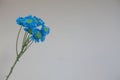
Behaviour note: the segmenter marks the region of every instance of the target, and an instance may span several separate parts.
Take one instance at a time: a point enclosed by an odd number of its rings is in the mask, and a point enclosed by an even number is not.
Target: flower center
[[[33,21],[31,19],[27,19],[26,21],[27,23],[31,23]]]
[[[40,39],[42,35],[41,34],[40,32],[37,32],[35,36],[36,38]]]
[[[46,27],[44,28],[45,32],[48,32],[48,28]]]

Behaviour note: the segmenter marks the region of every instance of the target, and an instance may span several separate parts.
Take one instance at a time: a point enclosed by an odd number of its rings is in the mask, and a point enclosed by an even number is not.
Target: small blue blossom
[[[43,20],[35,16],[33,16],[33,19],[37,26],[44,25],[45,24]]]
[[[34,21],[32,15],[30,15],[23,18],[23,27],[33,28],[37,27],[37,25]]]
[[[32,40],[36,42],[41,42],[39,41],[43,42],[45,40],[45,36],[42,34],[41,30],[37,29],[34,29],[33,33],[31,37]]]
[[[45,24],[43,20],[35,16],[29,15],[29,16],[16,18],[18,19],[16,20],[17,24],[23,26],[23,27],[27,27],[32,28],[37,27],[41,25],[44,25]]]
[[[23,25],[23,17],[18,17],[20,18],[16,18],[18,19],[16,21],[18,25]]]
[[[43,24],[41,30],[44,36],[48,35],[50,32],[50,28],[48,26],[44,25]]]

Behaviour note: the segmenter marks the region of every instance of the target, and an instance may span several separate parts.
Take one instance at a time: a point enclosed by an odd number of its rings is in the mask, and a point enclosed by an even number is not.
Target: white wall
[[[14,61],[16,56],[15,51],[15,43],[16,37],[19,27],[15,21],[18,16],[25,16],[30,14],[35,15],[42,18],[51,29],[51,32],[44,43],[34,44],[26,53],[21,59],[15,68],[9,80],[120,80],[120,0],[0,0],[0,80],[5,80],[5,77]]]

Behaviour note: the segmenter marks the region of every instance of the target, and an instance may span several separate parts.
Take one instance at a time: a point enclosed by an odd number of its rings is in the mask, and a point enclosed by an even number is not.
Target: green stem
[[[19,28],[21,29],[19,29],[16,41],[16,53],[18,57],[18,41],[19,37],[22,27]]]
[[[6,80],[8,80],[8,79],[12,73],[14,68],[20,57],[19,58],[18,49],[18,41],[19,37],[22,27],[19,28],[21,29],[19,29],[16,41],[16,52],[17,56],[15,61],[11,68],[9,73],[6,78]],[[22,52],[21,50],[20,54]]]
[[[10,70],[10,71],[6,77],[6,79],[4,80],[8,80],[13,71],[14,68],[21,57],[30,46],[31,46],[32,42],[29,37],[29,36],[24,37],[26,38],[22,45],[22,47],[20,53],[18,54],[17,55],[16,59]],[[17,42],[17,44],[18,44],[18,43]],[[17,48],[17,47],[16,46],[16,48]]]
[[[29,41],[29,42],[25,48],[24,47],[23,53],[32,45],[33,41]]]
[[[26,39],[28,35],[28,34],[29,33],[25,32],[22,44],[23,47],[23,45],[26,41]]]
[[[28,39],[25,40],[27,41],[23,44],[22,53],[19,54],[19,56],[20,58],[31,45],[32,45],[33,41],[32,41]]]
[[[17,63],[20,57],[19,58],[19,54],[16,58],[16,59],[10,70],[9,74],[7,75],[6,80],[8,80],[13,71],[13,70]],[[23,51],[19,52],[22,53],[22,52]]]

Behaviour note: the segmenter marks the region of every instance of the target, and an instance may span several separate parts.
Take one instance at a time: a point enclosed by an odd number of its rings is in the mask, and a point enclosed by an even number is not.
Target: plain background
[[[51,29],[51,32],[46,39],[44,43],[33,44],[20,60],[12,74],[9,80],[120,80],[120,0],[0,0],[0,80],[5,80],[5,77],[9,71],[10,68],[14,61],[16,56],[15,51],[15,44],[17,33],[20,27],[16,23],[16,18],[20,16],[26,16],[30,14],[37,16],[42,18]]]

